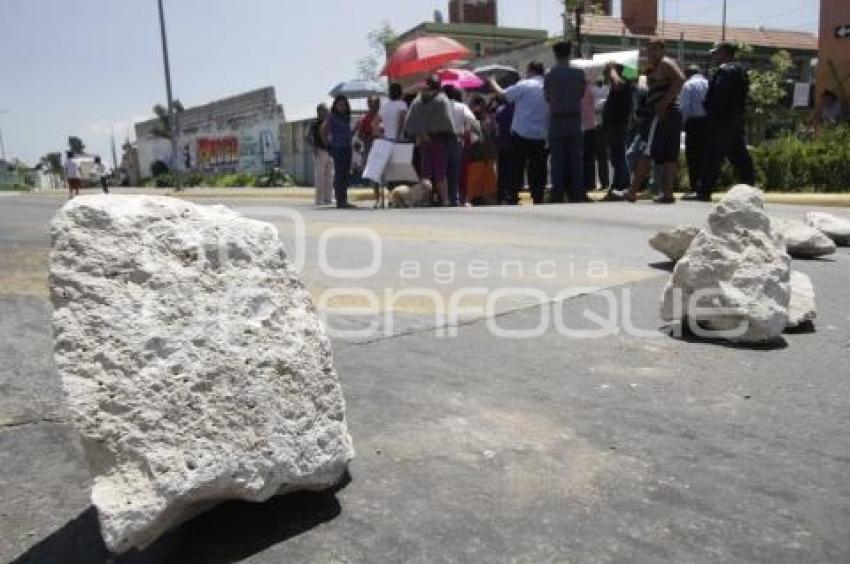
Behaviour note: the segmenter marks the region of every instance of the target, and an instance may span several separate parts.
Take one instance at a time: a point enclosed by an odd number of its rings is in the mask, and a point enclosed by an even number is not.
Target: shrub
[[[151,172],[153,177],[158,177],[158,176],[166,174],[170,172],[169,166],[164,162],[160,160],[157,160],[152,163],[151,168]]]
[[[254,182],[254,186],[259,187],[281,187],[294,186],[295,184],[294,177],[290,174],[279,169],[274,169],[274,170],[265,174],[257,175]]]
[[[760,182],[766,190],[779,190],[796,192],[809,190],[820,191],[842,191],[850,189],[850,127],[843,127],[825,130],[819,138],[810,140],[790,135],[762,145],[752,150]]]
[[[154,186],[158,188],[163,188],[174,187],[175,183],[173,176],[169,173],[163,173],[165,174],[160,174],[154,177]]]

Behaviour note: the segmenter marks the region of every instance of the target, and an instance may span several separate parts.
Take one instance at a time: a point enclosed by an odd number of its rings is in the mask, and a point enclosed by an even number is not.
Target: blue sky
[[[9,155],[33,163],[46,152],[64,149],[69,134],[81,135],[89,151],[109,156],[109,131],[114,125],[119,144],[125,138],[131,121],[148,117],[153,105],[165,99],[156,0],[0,0],[0,112],[0,123]],[[447,9],[445,0],[172,0],[165,0],[175,95],[188,106],[273,84],[288,118],[305,116],[334,84],[356,74],[356,60],[369,53],[365,35],[385,19],[399,32],[431,18],[435,9]],[[811,31],[817,30],[818,0],[729,0],[729,25],[783,27]],[[503,25],[560,30],[559,0],[500,0],[500,13]],[[668,20],[719,23],[722,0],[662,0]]]

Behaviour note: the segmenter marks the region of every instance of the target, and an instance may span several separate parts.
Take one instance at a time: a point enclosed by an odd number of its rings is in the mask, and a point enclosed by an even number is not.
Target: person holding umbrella
[[[347,202],[347,190],[349,186],[352,162],[352,147],[353,131],[351,125],[351,108],[347,97],[339,94],[335,99],[330,111],[322,127],[322,136],[325,143],[329,148],[334,162],[334,188],[337,208],[346,209],[355,207]]]

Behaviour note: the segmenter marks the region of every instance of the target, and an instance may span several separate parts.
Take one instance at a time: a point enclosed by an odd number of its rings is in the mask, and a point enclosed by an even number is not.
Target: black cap
[[[721,41],[715,43],[713,47],[710,51],[711,54],[713,54],[720,50],[728,50],[732,55],[736,54],[738,48],[737,44],[731,42],[725,41]]]

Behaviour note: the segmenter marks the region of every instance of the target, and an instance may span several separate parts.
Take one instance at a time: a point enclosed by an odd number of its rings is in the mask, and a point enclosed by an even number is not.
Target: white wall
[[[193,170],[210,173],[223,172],[237,172],[260,173],[265,171],[269,168],[280,164],[281,154],[279,131],[281,121],[279,117],[257,117],[249,119],[241,119],[239,124],[210,122],[205,126],[189,133],[182,131],[178,141],[179,170]],[[138,140],[140,168],[142,177],[147,179],[151,174],[151,165],[158,159],[170,165],[171,159],[171,145],[169,140],[152,137]]]

